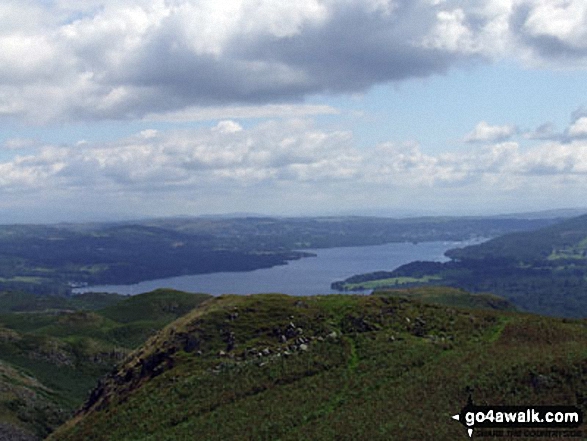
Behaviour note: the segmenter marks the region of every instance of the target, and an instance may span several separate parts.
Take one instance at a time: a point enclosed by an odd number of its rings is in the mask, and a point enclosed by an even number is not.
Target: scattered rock
[[[193,352],[199,349],[200,345],[200,343],[199,339],[198,339],[192,335],[188,334],[181,334],[179,340],[183,340],[183,348],[185,352]]]
[[[553,382],[551,378],[545,375],[539,374],[537,375],[532,375],[531,383],[533,388],[536,390],[547,389],[553,385]]]
[[[287,339],[292,338],[296,336],[298,334],[297,329],[297,328],[293,322],[290,322],[285,331],[285,335]]]
[[[301,344],[300,343],[299,348],[302,351],[306,351],[308,350],[308,346],[305,344]]]
[[[229,332],[227,336],[226,335],[225,340],[227,344],[226,351],[229,352],[233,350],[236,344],[236,338],[234,333],[233,332]]]

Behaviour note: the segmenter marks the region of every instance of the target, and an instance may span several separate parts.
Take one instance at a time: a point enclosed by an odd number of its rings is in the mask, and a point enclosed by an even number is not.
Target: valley
[[[530,230],[554,223],[557,219],[491,218],[445,218],[437,217],[402,219],[347,217],[293,218],[174,218],[113,223],[62,224],[48,225],[0,225],[0,290],[20,290],[38,294],[69,295],[73,289],[90,285],[131,284],[143,281],[177,276],[223,272],[239,272],[284,265],[290,261],[312,256],[306,249],[373,245],[397,242],[458,241],[481,237],[492,237],[509,232]]]
[[[267,220],[237,220],[234,229],[254,226],[256,233],[214,233],[207,251],[226,241],[240,241],[230,252],[284,258],[303,251],[290,250],[313,224],[314,238],[305,237],[308,245],[349,245],[403,238],[478,238],[491,231],[496,235],[490,240],[446,252],[448,262],[413,261],[394,270],[360,274],[332,286],[349,292],[342,294],[291,296],[285,294],[215,295],[161,289],[132,296],[94,292],[72,295],[67,290],[53,295],[14,289],[0,292],[0,434],[21,440],[188,440],[193,432],[208,440],[245,439],[317,440],[352,439],[388,440],[399,436],[403,439],[467,439],[462,426],[451,419],[471,394],[477,403],[497,405],[547,404],[572,405],[587,411],[587,328],[584,320],[587,216],[567,219],[507,224],[475,220],[475,230],[463,227],[471,220],[447,221],[429,218],[401,233],[353,237],[351,231],[371,223],[381,228],[381,220],[346,220],[334,231],[332,219],[299,221],[305,226],[286,241],[282,226]],[[165,233],[153,225],[119,227],[116,234],[128,234],[126,255],[115,247],[80,248],[82,271],[113,275],[96,256],[112,253],[147,262],[151,254],[182,234],[184,240],[193,233],[190,221],[164,223]],[[13,282],[46,285],[21,271],[34,260],[19,266],[12,260]],[[37,249],[62,244],[53,231],[36,227],[44,238]],[[80,225],[63,230],[94,237],[99,228]],[[21,245],[13,236],[10,250],[23,250],[33,243],[28,231]],[[416,233],[440,222],[446,230]],[[370,295],[353,295],[352,289],[373,289]],[[160,253],[171,260],[189,256],[167,252]],[[66,254],[52,261],[57,269]],[[275,232],[261,234],[270,224]],[[72,275],[81,270],[70,263]],[[402,244],[407,250],[421,245]]]

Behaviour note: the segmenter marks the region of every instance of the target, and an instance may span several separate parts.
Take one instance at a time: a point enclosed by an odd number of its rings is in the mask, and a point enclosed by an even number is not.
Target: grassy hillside
[[[0,292],[0,313],[44,311],[51,310],[94,310],[104,308],[108,306],[113,305],[125,299],[125,297],[117,294],[105,293],[87,293],[68,297],[49,295],[40,295],[19,291],[9,291],[5,292]]]
[[[548,318],[518,313],[442,306],[383,293],[375,296],[336,295],[298,298],[281,295],[223,296],[207,302],[165,328],[127,358],[118,369],[101,381],[80,413],[51,436],[49,440],[175,440],[184,439],[229,440],[468,440],[464,427],[450,418],[462,408],[471,392],[476,404],[560,404],[587,407],[587,328],[584,321]],[[416,296],[441,298],[442,294],[421,292]]]
[[[429,287],[417,287],[406,289],[382,289],[374,291],[373,295],[404,297],[408,299],[421,301],[446,306],[450,306],[462,308],[487,309],[506,311],[515,311],[516,309],[512,303],[501,297],[490,294],[480,294],[472,295],[464,290],[447,287],[440,287],[433,286]]]
[[[550,261],[558,259],[562,261],[569,259],[574,260],[585,260],[587,248],[587,215],[585,215],[563,221],[554,225],[539,229],[535,231],[511,233],[501,236],[481,244],[453,250],[447,252],[447,256],[458,260],[471,259],[510,259],[514,261],[528,263]]]
[[[587,216],[581,216],[530,232],[521,232],[508,234],[477,245],[451,250],[445,254],[453,260],[445,263],[431,262],[412,262],[391,271],[380,271],[352,276],[343,281],[334,282],[331,287],[343,291],[405,287],[421,285],[435,285],[450,286],[474,292],[491,292],[507,298],[519,308],[528,311],[547,315],[573,317],[587,317],[587,220]]]
[[[17,431],[21,430],[41,437],[45,436],[68,418],[73,410],[83,402],[100,377],[107,373],[133,349],[142,343],[155,332],[211,297],[204,294],[191,294],[169,290],[159,290],[127,298],[122,296],[112,297],[92,296],[86,295],[72,299],[64,306],[109,304],[110,306],[93,311],[66,309],[56,309],[57,304],[52,304],[49,310],[45,301],[38,304],[43,310],[37,311],[15,312],[0,314],[0,423],[6,427],[0,429],[0,434],[7,430]],[[117,300],[118,304],[111,306],[112,300]]]
[[[7,364],[0,361],[0,439],[36,439],[37,435],[47,434],[47,427],[56,427],[69,415],[56,403],[55,392],[43,385],[38,380]],[[0,334],[5,332],[1,329]]]

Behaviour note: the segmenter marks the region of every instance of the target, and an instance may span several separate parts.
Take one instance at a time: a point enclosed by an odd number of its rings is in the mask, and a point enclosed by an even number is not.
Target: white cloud
[[[217,131],[221,133],[234,133],[239,132],[243,130],[243,127],[239,124],[233,121],[229,120],[224,120],[226,121],[221,121],[211,130]]]
[[[229,118],[248,119],[271,118],[283,118],[302,117],[316,115],[333,115],[341,113],[336,109],[327,105],[295,104],[267,104],[258,106],[224,106],[202,107],[192,107],[178,111],[146,115],[142,120],[149,121],[165,121],[174,122],[203,121]]]
[[[534,192],[547,199],[561,189],[555,200],[567,200],[582,192],[587,182],[587,140],[539,142],[532,146],[521,147],[517,142],[489,143],[473,150],[432,154],[417,143],[384,143],[368,148],[356,146],[351,132],[319,129],[310,119],[273,120],[245,127],[227,119],[210,128],[179,130],[144,130],[132,136],[107,143],[82,142],[66,146],[46,146],[31,144],[35,149],[14,150],[12,159],[0,162],[0,188],[4,199],[0,207],[26,200],[29,207],[62,201],[64,210],[78,210],[80,202],[94,208],[99,204],[113,211],[136,210],[152,214],[247,210],[305,212],[310,206],[315,210],[353,208],[387,204],[391,200],[402,200],[407,207],[415,208],[424,200],[431,208],[459,200],[475,201],[480,198],[515,197],[524,201],[535,200]]]
[[[493,126],[484,121],[479,122],[473,130],[464,137],[464,141],[469,143],[502,141],[508,139],[517,133],[517,129],[514,125]]]
[[[480,49],[476,47],[473,33],[466,23],[466,16],[464,12],[460,7],[451,11],[442,10],[437,13],[437,22],[434,29],[423,41],[425,46],[438,49],[464,53],[475,53]]]
[[[536,37],[544,37],[556,39],[569,45],[570,46],[582,49],[587,49],[587,30],[585,27],[585,20],[587,16],[587,4],[581,0],[537,0],[539,1],[524,2],[528,10],[523,27],[527,34]]]
[[[480,1],[382,0],[306,0],[294,2],[239,0],[171,0],[81,1],[59,0],[37,3],[26,0],[16,0],[3,4],[0,13],[0,115],[12,115],[33,122],[104,119],[158,118],[165,114],[170,118],[207,118],[203,109],[231,106],[232,112],[242,113],[249,104],[258,111],[260,105],[291,102],[316,93],[361,93],[375,84],[442,73],[468,60],[511,58],[526,59],[536,64],[556,64],[560,66],[584,67],[587,59],[587,7],[583,0],[484,0]]]
[[[540,177],[551,175],[582,176],[587,179],[587,141],[578,140],[566,143],[553,141],[523,151],[516,142],[490,143],[479,150],[462,153],[445,153],[433,155],[424,152],[419,144],[411,142],[403,144],[383,143],[371,149],[360,149],[354,145],[352,133],[344,131],[327,131],[316,128],[310,120],[294,120],[263,122],[247,129],[231,120],[220,121],[214,128],[161,131],[149,129],[130,137],[109,143],[99,144],[84,142],[69,146],[37,146],[34,154],[18,154],[11,160],[0,164],[4,173],[0,186],[30,188],[85,188],[97,191],[117,189],[122,192],[158,191],[171,185],[191,189],[215,185],[219,187],[232,185],[245,186],[263,183],[269,187],[281,182],[315,182],[317,186],[338,181],[346,181],[375,186],[383,184],[404,187],[464,186],[498,176],[509,182],[515,176]]]
[[[569,127],[568,132],[569,137],[587,137],[587,117],[584,116],[579,118]]]
[[[13,150],[18,150],[37,147],[38,145],[38,141],[28,138],[12,138],[4,141],[2,145],[2,149]]]
[[[537,140],[541,140],[556,139],[561,137],[561,134],[556,134],[554,124],[550,122],[546,122],[537,127],[535,130],[526,132],[523,135],[525,139]]]

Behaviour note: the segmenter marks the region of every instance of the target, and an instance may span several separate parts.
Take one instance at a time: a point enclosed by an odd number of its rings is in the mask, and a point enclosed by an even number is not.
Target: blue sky
[[[13,0],[0,7],[0,222],[44,222],[241,212],[287,215],[350,213],[410,214],[489,214],[587,206],[583,197],[587,184],[587,4],[578,0],[305,0],[297,2],[230,0],[33,1]]]

